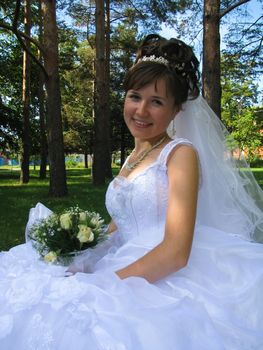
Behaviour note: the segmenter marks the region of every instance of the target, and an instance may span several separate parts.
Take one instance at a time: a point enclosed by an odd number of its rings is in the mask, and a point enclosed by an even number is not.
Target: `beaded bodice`
[[[167,205],[168,193],[168,186],[167,169],[166,165],[168,156],[172,149],[179,144],[187,144],[191,145],[188,140],[180,139],[173,140],[164,147],[156,161],[143,170],[131,179],[126,178],[122,176],[117,176],[109,185],[106,195],[106,203],[107,209],[113,220],[122,234],[124,242],[136,236],[147,236],[150,231],[151,237],[155,240],[159,240],[163,238],[159,235],[163,235]]]

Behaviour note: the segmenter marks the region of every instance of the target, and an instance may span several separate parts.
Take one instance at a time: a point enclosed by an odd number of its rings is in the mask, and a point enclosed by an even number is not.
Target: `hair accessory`
[[[173,68],[178,69],[180,71],[182,71],[184,69],[185,65],[184,61],[183,63],[178,63],[173,65]]]
[[[147,62],[147,61],[151,62],[155,62],[161,64],[163,64],[168,67],[169,65],[169,61],[163,57],[162,56],[158,57],[154,56],[156,55],[153,55],[149,56],[143,56],[142,58],[138,59],[137,63],[143,62]]]
[[[153,62],[157,63],[162,64],[173,69],[179,73],[183,76],[184,76],[187,74],[184,72],[183,71],[185,67],[185,63],[184,62],[180,63],[171,63],[165,58],[161,56],[157,57],[155,55],[151,55],[149,56],[143,56],[141,59],[140,57],[136,63],[136,64],[142,62]]]

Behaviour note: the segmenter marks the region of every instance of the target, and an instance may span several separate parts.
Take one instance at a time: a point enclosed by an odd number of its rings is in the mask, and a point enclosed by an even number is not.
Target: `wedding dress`
[[[186,144],[192,147],[189,141],[180,138],[172,141],[165,146],[156,161],[130,179],[118,176],[110,183],[106,196],[107,209],[119,229],[110,238],[99,247],[89,250],[88,254],[91,273],[79,273],[65,278],[65,267],[46,264],[41,261],[29,242],[18,246],[0,254],[0,349],[7,350],[83,350],[235,350],[263,350],[263,244],[250,242],[238,236],[202,224],[197,220],[191,254],[187,267],[153,284],[148,283],[144,278],[132,277],[122,280],[113,272],[126,266],[145,254],[163,239],[167,201],[168,182],[166,164],[167,158],[172,149],[180,144]],[[200,189],[204,184],[200,182]]]

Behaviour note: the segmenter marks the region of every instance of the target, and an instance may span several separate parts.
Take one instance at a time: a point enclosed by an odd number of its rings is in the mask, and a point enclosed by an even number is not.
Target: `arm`
[[[117,227],[113,220],[111,220],[108,226],[108,233],[110,234],[117,230]]]
[[[169,184],[168,193],[168,204],[166,221],[164,238],[162,242],[141,258],[124,268],[117,271],[117,275],[122,279],[132,276],[137,276],[145,278],[150,282],[154,282],[180,269],[186,265],[190,254],[192,244],[195,222],[198,191],[198,162],[196,153],[192,148],[183,145],[176,148],[172,153],[169,158],[167,166]]]

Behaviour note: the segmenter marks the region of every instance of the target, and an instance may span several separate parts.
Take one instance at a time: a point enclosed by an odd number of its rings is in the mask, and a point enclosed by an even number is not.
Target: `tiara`
[[[140,57],[136,63],[136,64],[142,62],[153,62],[157,63],[162,64],[173,69],[174,69],[183,76],[187,75],[185,74],[187,73],[183,72],[185,65],[185,63],[170,64],[168,60],[161,56],[157,57],[154,55],[150,55],[152,56],[143,56],[141,59]]]
[[[158,57],[154,56],[156,55],[152,55],[150,56],[143,56],[142,58],[138,59],[137,63],[144,62],[153,62],[157,63],[162,64],[168,67],[169,65],[169,61],[163,57],[162,56]]]

